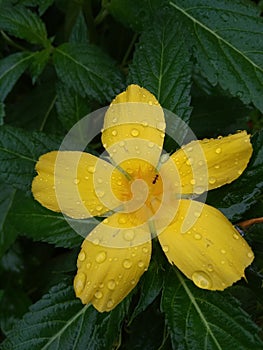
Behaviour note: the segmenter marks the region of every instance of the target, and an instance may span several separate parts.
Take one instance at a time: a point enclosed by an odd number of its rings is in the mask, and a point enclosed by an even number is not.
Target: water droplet
[[[220,165],[215,165],[214,167],[215,169],[219,169],[220,167]]]
[[[237,233],[233,233],[233,238],[237,240],[239,239],[239,237]]]
[[[86,264],[86,268],[89,269],[91,268],[91,263],[90,262]]]
[[[238,170],[238,174],[241,175],[243,171],[242,170]]]
[[[79,272],[76,276],[75,282],[74,284],[76,292],[77,295],[82,292],[82,291],[84,288],[86,280],[86,276],[83,272]]]
[[[193,157],[192,159],[191,157],[187,159],[186,163],[188,166],[193,165],[194,162]]]
[[[107,255],[106,252],[102,251],[98,253],[95,259],[97,263],[103,263],[106,259]]]
[[[214,271],[213,270],[213,265],[212,264],[208,264],[207,266],[207,270],[210,272]]]
[[[105,194],[105,192],[103,191],[98,190],[96,193],[99,198],[102,198]]]
[[[92,241],[94,245],[98,245],[100,242],[98,238],[97,238]]]
[[[212,282],[210,278],[205,272],[201,271],[197,271],[193,273],[192,278],[193,282],[200,288],[207,289],[211,288],[212,284]]]
[[[99,205],[97,207],[96,205],[96,209],[99,213],[103,208],[103,206]]]
[[[152,103],[154,102],[150,101],[147,103],[152,106],[154,104]]]
[[[221,264],[224,265],[225,263],[224,259],[223,261],[222,259]]]
[[[131,260],[127,259],[126,258],[123,262],[123,267],[126,269],[130,269],[132,265],[132,264]]]
[[[143,261],[139,261],[138,263],[138,267],[141,268],[145,267],[144,266],[144,262]]]
[[[198,165],[201,166],[205,163],[201,160],[199,162],[198,160]]]
[[[221,148],[218,148],[215,150],[216,154],[220,154],[222,150]]]
[[[149,251],[150,250],[146,247],[143,247],[142,250],[144,253],[148,253]]]
[[[147,125],[149,124],[145,121],[142,121],[142,125],[145,127],[149,126]]]
[[[199,240],[203,237],[199,234],[197,232],[194,236],[194,238],[197,240]]]
[[[163,248],[163,250],[165,253],[169,251],[169,247],[166,245],[165,245],[161,248]]]
[[[139,135],[139,131],[138,130],[134,128],[134,129],[131,130],[131,134],[133,137],[137,137]]]
[[[220,252],[223,254],[226,254],[226,250],[222,249],[221,250]]]
[[[196,183],[195,179],[191,179],[190,182],[190,184],[195,185]]]
[[[125,224],[127,221],[125,217],[123,216],[121,216],[118,218],[118,222],[121,224]]]
[[[107,308],[112,308],[114,304],[112,300],[110,299],[107,303]]]
[[[194,216],[197,218],[199,218],[201,216],[201,212],[194,212]]]
[[[248,252],[247,254],[248,258],[252,258],[254,256],[252,252]]]
[[[216,180],[216,178],[214,177],[210,177],[209,180],[210,185],[211,184],[215,184]]]
[[[88,172],[92,173],[92,175],[95,171],[95,167],[94,166],[90,166],[89,168],[88,166]]]
[[[100,185],[103,181],[102,178],[98,178],[97,181]]]
[[[116,284],[115,280],[112,279],[108,281],[107,286],[109,290],[114,290],[116,286]]]
[[[78,256],[78,260],[82,262],[85,260],[86,256],[85,252],[81,251]]]
[[[115,130],[112,131],[112,136],[116,136],[117,135],[117,131]]]
[[[97,291],[94,295],[96,299],[101,299],[103,297],[103,293],[101,291]]]
[[[136,282],[136,280],[134,279],[133,280],[132,278],[131,283],[133,286]]]
[[[153,148],[154,147],[154,143],[152,142],[148,142],[148,146],[149,148]]]
[[[76,185],[80,183],[80,180],[76,178],[74,180],[74,184],[76,184]]]
[[[135,234],[133,230],[125,230],[124,233],[124,239],[128,241],[132,241],[134,238]]]
[[[202,186],[196,186],[198,187],[194,188],[195,193],[200,194],[202,194],[205,190],[206,189]]]
[[[166,130],[165,129],[165,123],[163,122],[158,122],[156,126],[157,128],[158,129],[162,131]]]

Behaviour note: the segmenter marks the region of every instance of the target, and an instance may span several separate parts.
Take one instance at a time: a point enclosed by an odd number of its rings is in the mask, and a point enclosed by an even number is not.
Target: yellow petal
[[[101,215],[107,211],[116,207],[120,204],[116,197],[112,194],[111,187],[111,180],[112,174],[118,174],[120,178],[124,177],[112,165],[90,154],[75,151],[63,152],[54,151],[40,156],[36,166],[36,170],[38,174],[34,179],[32,185],[32,191],[33,195],[42,205],[51,210],[63,213],[73,218],[87,218],[93,216]]]
[[[113,159],[117,164],[131,158],[140,158],[156,166],[162,149],[164,136],[165,126],[164,113],[156,98],[147,90],[136,85],[130,85],[125,92],[121,93],[114,99],[106,113],[104,121],[104,125],[102,135],[102,141],[106,149]]]
[[[151,240],[149,230],[144,230],[143,226],[133,227],[133,219],[136,223],[137,218],[123,214],[115,214],[111,217],[103,221],[84,241],[77,261],[78,271],[74,281],[74,287],[76,295],[84,304],[91,303],[99,312],[109,311],[122,301],[137,284],[141,276],[148,268],[151,256]],[[144,238],[144,243],[142,240],[142,235]]]
[[[200,194],[207,190],[214,189],[226,184],[230,183],[241,175],[248,163],[252,153],[252,146],[250,142],[250,136],[244,131],[229,136],[212,139],[207,139],[200,141],[193,141],[174,153],[171,157],[177,168],[181,179],[182,193],[195,193]],[[168,164],[164,164],[165,171],[169,172]]]
[[[158,237],[162,247],[170,263],[174,264],[189,278],[200,288],[212,290],[222,290],[230,286],[235,282],[244,276],[244,269],[253,262],[254,255],[247,243],[221,212],[210,206],[197,202],[185,200],[181,200],[180,205],[175,218],[171,225],[166,228]]]

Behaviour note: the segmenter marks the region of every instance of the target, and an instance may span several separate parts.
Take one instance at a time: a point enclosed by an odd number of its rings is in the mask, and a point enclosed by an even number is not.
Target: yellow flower
[[[37,174],[32,183],[33,195],[42,205],[54,211],[61,212],[74,219],[81,219],[93,216],[107,216],[85,239],[77,260],[78,271],[74,281],[75,292],[84,304],[91,303],[99,311],[110,311],[128,295],[138,282],[141,276],[148,268],[151,256],[151,238],[156,235],[170,263],[175,265],[200,288],[211,290],[223,290],[244,276],[244,270],[254,259],[253,253],[246,242],[221,212],[210,206],[191,198],[231,182],[240,176],[246,167],[252,153],[252,148],[249,137],[245,131],[222,138],[190,142],[170,156],[162,153],[165,128],[165,122],[163,110],[154,96],[145,89],[135,85],[131,85],[114,99],[106,113],[102,133],[102,142],[111,158],[111,163],[88,153],[75,151],[55,151],[42,155],[36,165]]]

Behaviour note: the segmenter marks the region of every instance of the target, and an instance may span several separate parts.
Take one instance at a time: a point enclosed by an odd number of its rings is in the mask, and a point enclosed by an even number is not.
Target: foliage
[[[261,14],[262,2],[246,0],[170,0],[102,0],[75,1],[71,0],[0,0],[0,254],[0,317],[2,349],[9,349],[132,349],[262,349],[263,304],[262,291],[263,251],[262,224],[255,223],[244,229],[244,233],[256,256],[252,266],[247,270],[247,282],[241,281],[223,292],[208,292],[197,288],[165,260],[159,246],[154,241],[154,252],[150,266],[133,292],[113,312],[100,314],[91,306],[83,306],[75,296],[72,286],[77,254],[82,241],[62,215],[44,208],[34,200],[30,191],[36,161],[41,154],[57,149],[66,133],[79,120],[90,112],[106,105],[130,83],[137,83],[155,94],[162,106],[180,116],[200,138],[226,135],[245,128],[252,134],[253,156],[244,174],[232,184],[213,191],[208,195],[207,202],[221,210],[234,224],[262,216],[263,122],[263,23]],[[95,139],[88,147],[95,152],[103,150],[99,140]],[[173,150],[176,146],[168,140],[165,144],[167,153]],[[88,232],[94,227],[94,220],[86,220]],[[176,128],[172,121],[168,128]]]

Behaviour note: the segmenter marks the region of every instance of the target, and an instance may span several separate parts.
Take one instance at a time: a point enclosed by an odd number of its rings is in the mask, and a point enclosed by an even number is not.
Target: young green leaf
[[[7,184],[11,185],[15,188],[25,191],[30,191],[32,179],[33,179],[35,163],[40,155],[52,150],[58,149],[59,145],[59,141],[57,137],[51,137],[44,134],[35,132],[31,133],[25,131],[21,129],[15,128],[8,126],[0,126],[0,179]]]
[[[190,104],[191,70],[190,55],[181,33],[182,29],[174,20],[171,16],[164,12],[162,16],[155,17],[154,25],[147,29],[143,33],[137,46],[132,64],[131,63],[128,79],[129,83],[136,83],[146,88],[152,92],[163,107],[175,113],[187,123],[191,112]]]
[[[249,4],[249,2],[216,0],[208,4],[206,0],[175,0],[170,2],[171,8],[176,12],[175,20],[179,20],[183,25],[186,35],[186,41],[193,50],[194,54],[199,65],[201,73],[214,85],[219,83],[223,89],[228,90],[233,96],[237,96],[246,104],[253,102],[257,108],[263,111],[263,101],[262,97],[263,89],[263,66],[262,62],[263,48],[263,42],[262,19],[258,8]]]
[[[87,96],[101,102],[109,101],[114,98],[117,93],[123,88],[122,77],[120,72],[113,61],[102,51],[96,46],[80,44],[67,43],[58,47],[54,52],[54,62],[57,73],[62,82],[71,87],[82,96]]]
[[[87,98],[84,98],[72,89],[65,85],[60,82],[57,86],[57,100],[56,105],[58,113],[58,117],[61,122],[66,129],[70,130],[73,125],[86,115],[91,112],[90,104]]]
[[[199,350],[208,349],[214,350],[233,349],[260,349],[263,345],[258,335],[259,329],[252,321],[247,313],[241,309],[239,303],[226,292],[217,292],[205,291],[195,287],[191,281],[185,279],[177,270],[176,274],[172,271],[167,277],[163,293],[162,306],[170,332],[173,348],[182,350],[191,349]]]
[[[8,186],[4,184],[0,184],[0,191],[1,195],[0,200],[0,258],[4,253],[14,241],[15,240],[17,235],[14,230],[5,230],[5,224],[7,217],[8,213],[13,202],[14,197],[16,190],[10,186]]]
[[[7,339],[2,344],[2,350],[27,350],[31,348],[35,350],[48,350],[55,349],[72,350],[91,349],[98,350],[111,349],[118,338],[120,334],[120,328],[126,313],[126,310],[129,300],[122,303],[110,313],[99,314],[91,305],[82,305],[78,299],[74,295],[73,288],[63,283],[51,288],[50,292],[30,308],[29,312],[15,326],[7,335]]]
[[[33,44],[38,44],[44,47],[48,47],[50,44],[47,38],[47,33],[45,25],[42,21],[36,14],[22,6],[19,5],[15,6],[7,6],[4,2],[0,7],[0,26],[1,30],[5,31],[14,36],[25,40]]]
[[[22,52],[20,53],[16,53],[9,56],[0,60],[0,101],[3,101],[11,90],[19,78],[27,68],[35,55],[35,53]]]
[[[87,26],[84,15],[82,10],[81,9],[76,19],[76,21],[73,27],[70,35],[69,42],[76,43],[80,43],[87,44],[89,41],[89,35]]]
[[[31,64],[29,68],[29,71],[32,77],[32,80],[33,84],[34,84],[39,76],[43,71],[49,60],[51,51],[49,47],[48,49],[43,50],[36,53],[32,60]]]

